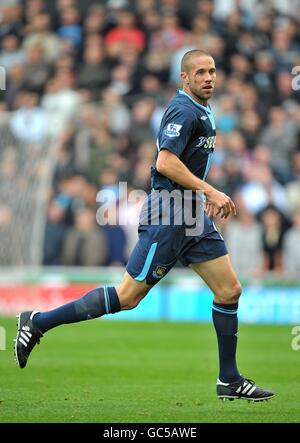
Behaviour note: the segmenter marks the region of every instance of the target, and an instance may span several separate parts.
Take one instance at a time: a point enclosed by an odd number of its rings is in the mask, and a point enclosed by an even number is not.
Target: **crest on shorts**
[[[153,272],[152,274],[153,276],[154,277],[158,279],[162,278],[166,274],[167,268],[168,267],[162,266],[157,266]]]

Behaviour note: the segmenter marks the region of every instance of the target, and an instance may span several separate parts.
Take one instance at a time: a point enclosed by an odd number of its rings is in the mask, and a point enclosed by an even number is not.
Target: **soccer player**
[[[28,311],[20,313],[18,317],[18,329],[15,346],[16,359],[21,369],[25,367],[30,353],[45,332],[60,325],[92,319],[136,307],[154,285],[164,277],[179,259],[194,270],[206,283],[214,295],[212,310],[213,323],[217,334],[219,355],[219,375],[216,386],[217,395],[221,400],[246,399],[254,402],[270,399],[274,394],[270,391],[256,386],[254,382],[241,375],[237,368],[236,357],[238,322],[237,313],[241,287],[233,268],[223,239],[211,219],[214,215],[226,218],[236,213],[235,206],[230,197],[214,188],[205,181],[208,173],[215,144],[216,128],[212,112],[208,104],[214,90],[216,78],[216,69],[213,57],[204,51],[196,49],[187,52],[182,58],[181,67],[182,90],[178,90],[170,102],[163,116],[158,136],[156,162],[151,172],[152,190],[141,211],[139,230],[139,239],[129,259],[123,279],[116,287],[106,286],[93,289],[82,297],[48,312]],[[184,199],[185,190],[191,192],[192,209],[189,216],[197,213],[197,195],[202,195],[205,205],[205,211],[198,211],[198,215],[202,220],[197,229],[191,233],[187,231],[187,223],[161,223],[162,213],[172,209],[169,221],[174,222],[176,210],[176,198],[167,200],[160,199],[159,194],[161,190],[179,195]],[[184,306],[184,293],[181,300]]]

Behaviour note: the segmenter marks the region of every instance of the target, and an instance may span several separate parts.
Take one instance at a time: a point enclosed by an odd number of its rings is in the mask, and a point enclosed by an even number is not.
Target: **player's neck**
[[[196,101],[201,105],[207,107],[208,105],[208,100],[202,100],[191,92],[191,91],[188,87],[184,86],[183,87],[183,91]]]

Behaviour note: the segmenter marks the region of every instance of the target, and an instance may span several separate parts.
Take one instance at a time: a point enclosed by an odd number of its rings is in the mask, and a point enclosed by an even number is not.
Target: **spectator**
[[[120,135],[128,133],[130,122],[130,113],[128,109],[122,102],[121,96],[114,91],[111,87],[109,87],[104,90],[103,89],[101,106],[105,111],[107,115],[108,126],[110,131],[115,135]]]
[[[96,220],[94,211],[86,207],[75,214],[74,227],[70,228],[67,233],[64,244],[62,258],[62,264],[69,266],[99,266],[105,264],[107,251],[106,242],[103,230],[96,225]]]
[[[9,74],[6,91],[5,98],[5,102],[8,110],[14,110],[16,106],[16,99],[18,95],[21,91],[23,85],[24,75],[24,69],[22,65],[20,64],[16,64],[10,69]]]
[[[226,133],[232,131],[237,125],[238,119],[238,115],[236,111],[234,98],[230,94],[225,94],[220,97],[219,109],[216,115],[216,122],[220,130],[221,131]]]
[[[239,157],[233,154],[227,157],[224,162],[223,166],[223,170],[226,177],[226,181],[221,188],[229,195],[234,195],[243,185],[243,178],[241,170],[242,161]]]
[[[0,6],[0,14],[1,18],[0,27],[0,39],[5,36],[11,34],[18,35],[22,33],[23,24],[22,17],[22,6],[20,2],[8,0],[2,0]]]
[[[88,89],[91,91],[91,95],[92,99],[97,100],[99,99],[99,95],[102,88],[108,85],[110,78],[110,72],[108,64],[105,61],[105,56],[103,47],[100,44],[96,46],[94,45],[86,46],[84,51],[83,58],[83,63],[79,70],[77,82],[79,87]]]
[[[287,231],[283,240],[283,269],[288,275],[296,277],[299,276],[300,268],[300,211],[299,209],[294,213],[293,220],[293,224],[291,228]]]
[[[139,81],[142,82],[143,78],[148,76],[155,77],[159,83],[160,91],[160,96],[161,98],[162,85],[167,85],[169,77],[169,55],[164,51],[160,50],[156,50],[152,49],[154,50],[149,51],[143,60],[143,64],[140,71],[140,76]],[[162,100],[158,97],[155,99],[159,102]]]
[[[10,122],[11,130],[15,137],[22,142],[39,144],[46,140],[48,133],[48,122],[47,115],[39,105],[38,102],[38,95],[34,92],[23,91],[18,94],[18,102],[19,108],[13,115]]]
[[[274,178],[271,169],[265,165],[252,165],[250,163],[245,172],[246,184],[244,184],[241,191],[247,208],[251,213],[256,214],[271,204],[272,204],[282,211],[286,211],[286,196],[284,187],[279,184]]]
[[[0,58],[0,66],[9,71],[17,64],[19,65],[25,63],[25,53],[20,48],[20,43],[18,37],[15,35],[6,35],[2,40]]]
[[[154,31],[150,39],[149,44],[151,48],[156,48],[161,46],[168,51],[172,51],[176,50],[180,48],[185,44],[186,38],[186,31],[180,27],[178,17],[172,13],[165,12],[161,19],[161,26],[159,30]]]
[[[99,177],[102,171],[105,167],[107,158],[111,153],[115,151],[116,147],[114,140],[111,135],[108,128],[107,122],[104,124],[100,124],[98,128],[95,130],[93,144],[91,148],[91,153],[90,160],[88,168],[88,176],[90,180],[96,183],[99,182]]]
[[[84,22],[83,31],[85,35],[85,39],[89,34],[98,34],[98,35],[103,33],[105,25],[105,10],[103,6],[101,5],[96,4],[92,4],[88,10],[87,16],[85,18]]]
[[[290,72],[286,71],[283,71],[278,74],[276,81],[276,90],[275,88],[276,97],[273,102],[279,106],[283,106],[287,112],[292,111],[300,102],[300,98],[298,94],[291,87],[293,78]]]
[[[289,32],[287,20],[285,20],[284,24],[275,26],[273,30],[272,37],[272,51],[274,58],[276,64],[279,70],[289,70],[293,65],[293,60],[298,52],[299,54],[299,44],[293,42],[291,33]]]
[[[63,131],[58,139],[57,143],[53,146],[57,153],[57,158],[53,180],[53,187],[56,193],[58,191],[59,185],[65,177],[73,176],[81,172],[77,169],[73,159],[72,150],[72,145],[73,135],[72,126]]]
[[[50,76],[51,72],[51,66],[46,60],[44,55],[44,51],[43,47],[38,44],[35,46],[31,46],[27,53],[26,63],[24,65],[24,69],[23,84],[25,88],[33,90],[40,94],[42,93],[45,84]]]
[[[77,8],[73,6],[69,6],[62,9],[61,16],[61,21],[60,26],[57,31],[57,32],[61,39],[64,39],[69,41],[73,47],[77,47],[81,44],[82,38],[82,27],[80,23],[80,16],[79,12]]]
[[[33,18],[37,15],[43,12],[45,7],[44,0],[27,0],[26,3],[24,12],[25,18],[25,20],[28,24],[28,22],[32,22]]]
[[[283,246],[284,226],[283,217],[276,207],[270,205],[263,210],[260,214],[260,218],[262,222],[263,232],[262,236],[264,257],[263,260],[263,272],[274,271],[280,274],[282,271],[282,250]]]
[[[157,10],[153,7],[154,8],[150,8],[145,14],[139,7],[139,19],[140,23],[145,35],[145,39],[147,47],[149,46],[149,42],[153,33],[159,30],[161,26],[161,15],[160,15],[158,10]]]
[[[292,160],[292,170],[293,180],[286,185],[287,198],[288,202],[288,208],[291,215],[300,208],[300,197],[299,199],[300,193],[300,150],[294,153]]]
[[[272,168],[276,171],[276,175],[280,177],[280,181],[284,183],[289,180],[289,157],[294,149],[296,148],[296,133],[297,129],[295,123],[289,120],[286,111],[281,107],[271,107],[269,114],[270,121],[268,126],[263,130],[259,139],[259,143],[268,146],[272,151],[272,158],[271,162]]]
[[[48,207],[48,215],[46,224],[45,229],[44,241],[44,245],[43,252],[44,250],[43,263],[45,265],[61,265],[61,256],[63,248],[63,244],[66,232],[67,227],[65,221],[65,208],[60,205],[58,201],[52,200]]]
[[[179,17],[180,25],[186,28],[190,27],[191,18],[193,15],[193,4],[190,2],[182,2],[179,0],[161,0],[158,5],[159,11],[161,16],[168,14]]]
[[[135,148],[140,144],[146,139],[152,139],[152,134],[151,129],[149,125],[154,108],[155,102],[151,97],[147,97],[137,100],[135,103],[132,110],[132,119],[130,129],[129,131],[132,150],[134,152]]]
[[[86,207],[85,188],[86,190],[86,179],[82,175],[78,174],[64,177],[59,184],[57,192],[55,199],[61,207],[65,208],[65,221],[68,226],[69,227],[73,225],[75,216],[78,212]]]
[[[259,51],[255,54],[254,61],[254,65],[255,69],[253,75],[254,84],[259,92],[260,96],[266,101],[267,101],[268,107],[273,103],[274,98],[275,76],[274,72],[276,68],[274,58],[272,54],[268,51],[264,50],[265,51]]]
[[[122,52],[128,48],[128,47],[133,48],[141,52],[145,46],[145,36],[143,32],[136,27],[135,16],[131,9],[127,8],[123,8],[123,9],[119,11],[117,18],[117,26],[108,32],[105,37],[105,44],[107,48],[109,55],[116,57],[120,56]]]
[[[242,114],[239,126],[240,126],[240,131],[244,138],[247,148],[252,151],[257,143],[257,138],[259,137],[261,130],[261,126],[262,122],[257,112],[253,110],[248,110]]]
[[[118,64],[113,70],[111,76],[111,82],[109,86],[113,89],[111,90],[118,95],[123,96],[123,98],[128,97],[131,93],[133,88],[132,73],[132,69],[128,66],[124,64]]]
[[[106,236],[106,240],[108,245],[108,255],[107,260],[105,264],[108,266],[124,266],[126,263],[125,249],[126,247],[126,237],[125,232],[122,226],[112,225],[107,225],[103,227]]]
[[[40,11],[32,16],[31,21],[32,25],[23,42],[23,49],[26,53],[30,53],[33,48],[40,47],[43,54],[47,63],[50,63],[57,59],[60,55],[61,49],[61,45],[59,37],[52,31],[52,27],[51,18],[49,14]]]
[[[245,276],[254,276],[259,272],[262,265],[263,256],[262,255],[263,243],[262,228],[260,224],[250,212],[246,208],[241,195],[240,196],[236,195],[235,200],[238,215],[237,219],[231,221],[225,228],[224,235],[233,265],[237,272]]]
[[[73,90],[70,86],[69,72],[62,72],[48,81],[45,89],[45,93],[42,99],[41,105],[44,111],[46,112],[49,123],[49,134],[54,137],[59,135],[75,115],[76,110],[80,102],[80,98],[78,92]]]

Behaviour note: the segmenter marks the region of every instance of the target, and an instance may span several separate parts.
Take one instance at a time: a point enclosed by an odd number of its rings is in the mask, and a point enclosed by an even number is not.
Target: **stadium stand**
[[[208,181],[234,198],[238,207],[238,217],[220,224],[236,269],[241,274],[262,275],[269,270],[278,274],[299,272],[299,254],[300,222],[300,81],[296,76],[300,69],[300,10],[298,0],[241,0],[237,9],[235,1],[124,0],[93,1],[59,0],[2,0],[0,7],[0,65],[6,72],[6,90],[0,91],[0,232],[1,236],[0,265],[28,264],[98,266],[125,264],[135,237],[134,227],[114,226],[97,226],[95,215],[98,207],[96,197],[99,190],[108,188],[114,191],[119,181],[127,181],[129,189],[149,190],[150,168],[156,151],[155,139],[161,117],[170,98],[179,86],[179,61],[184,52],[195,47],[209,51],[215,58],[218,70],[217,88],[211,104],[215,114],[218,128],[217,147]],[[94,254],[77,253],[92,248]],[[122,208],[122,196],[115,196]]]

